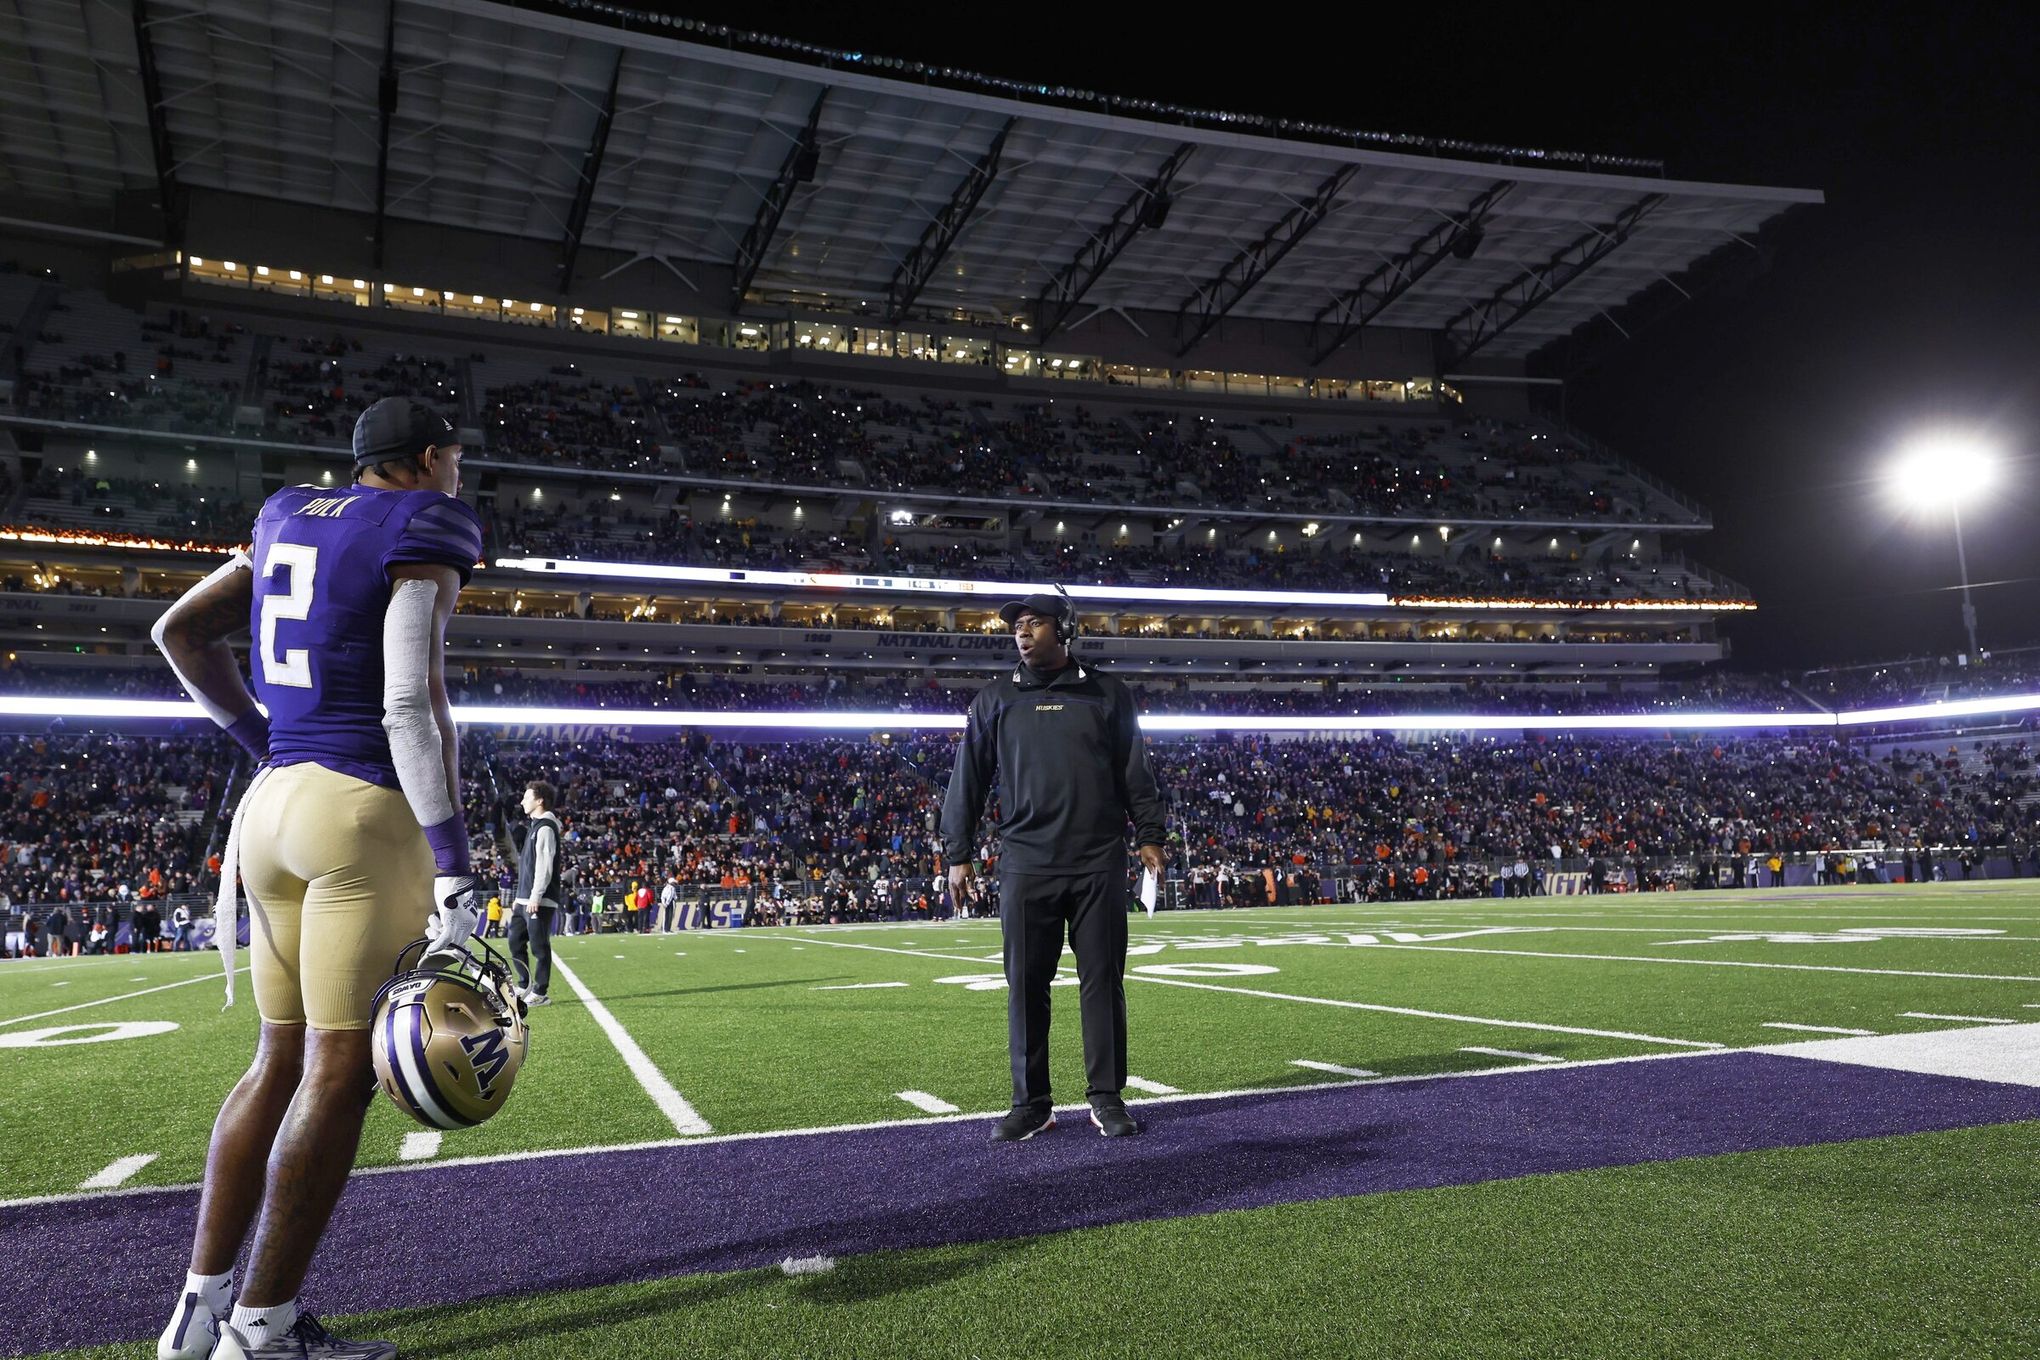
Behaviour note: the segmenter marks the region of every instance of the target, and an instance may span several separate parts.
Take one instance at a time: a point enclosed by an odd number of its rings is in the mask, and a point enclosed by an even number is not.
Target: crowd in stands
[[[1196,901],[1258,900],[1277,883],[1286,900],[1487,894],[1513,864],[1624,867],[1688,882],[1776,855],[1800,862],[1881,845],[1895,854],[1935,846],[1948,857],[2007,858],[2031,874],[2040,791],[2031,739],[1879,746],[1828,734],[1799,738],[1445,740],[1209,738],[1150,740],[1150,761],[1170,800],[1169,830],[1178,870]],[[871,919],[943,912],[935,824],[956,748],[949,734],[877,741],[827,737],[710,743],[700,732],[654,741],[527,739],[470,733],[463,744],[466,808],[482,871],[505,901],[524,819],[515,806],[526,780],[545,778],[560,790],[575,928],[651,924],[634,912],[671,880],[689,903],[739,897],[782,919]],[[12,905],[61,904],[80,928],[143,903],[209,893],[204,815],[226,761],[218,735],[56,734],[7,737],[0,781],[0,888]],[[996,807],[980,854],[996,864]]]
[[[580,465],[583,453],[598,449],[626,460],[608,465],[619,471],[654,471],[661,465],[656,420],[633,386],[583,378],[572,365],[560,365],[545,378],[493,387],[486,393],[484,413],[488,457],[500,460],[544,464],[565,460]]]
[[[342,445],[359,410],[382,395],[411,395],[437,405],[460,424],[479,417],[489,459],[588,469],[642,471],[680,464],[689,472],[748,481],[1011,497],[1036,497],[1396,516],[1554,519],[1582,523],[1627,518],[1690,520],[1683,507],[1668,507],[1629,472],[1581,442],[1539,427],[1479,419],[1295,416],[1227,423],[1194,411],[1093,409],[1080,402],[891,392],[802,381],[728,380],[716,386],[695,373],[644,383],[587,378],[571,362],[556,361],[547,376],[463,392],[462,368],[485,357],[426,352],[323,327],[310,334],[264,334],[182,309],[137,313],[73,289],[46,319],[13,400],[22,415],[200,433],[254,433],[235,425],[244,394],[269,438]],[[66,314],[91,318],[92,348],[67,336]]]
[[[23,508],[38,526],[63,525],[104,532],[126,532],[203,544],[238,544],[248,540],[257,508],[239,499],[176,482],[168,483],[132,477],[106,477],[82,467],[61,468],[45,463],[23,486],[23,496],[33,503]]]
[[[135,904],[211,890],[216,880],[206,872],[203,819],[225,766],[214,738],[57,732],[36,735],[0,734],[0,894],[11,904],[50,903],[71,905],[81,930],[90,925],[84,911],[93,908],[131,909]]]
[[[276,338],[267,356],[258,364],[256,378],[264,393],[265,432],[274,438],[309,442],[346,443],[360,411],[385,396],[410,396],[430,404],[458,423],[462,408],[457,361],[442,356],[405,352],[370,351],[362,340],[331,332],[289,339]]]

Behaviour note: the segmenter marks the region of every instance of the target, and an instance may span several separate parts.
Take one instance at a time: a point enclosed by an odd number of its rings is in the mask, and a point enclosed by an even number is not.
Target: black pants
[[[506,932],[510,954],[518,985],[541,995],[547,994],[552,964],[551,936],[557,911],[551,907],[538,907],[523,911],[516,911],[511,915]],[[535,969],[527,960],[527,941],[531,959],[535,961]]]
[[[1088,1099],[1118,1102],[1127,1077],[1127,1024],[1123,981],[1128,947],[1127,886],[1123,871],[1061,877],[1008,872],[1000,878],[1003,954],[1009,997],[1009,1046],[1015,1106],[1051,1104],[1049,1066],[1050,992],[1066,937],[1076,956]]]

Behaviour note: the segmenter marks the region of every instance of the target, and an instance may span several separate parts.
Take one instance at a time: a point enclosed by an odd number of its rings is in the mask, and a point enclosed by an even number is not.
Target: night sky
[[[1375,129],[1662,159],[1672,177],[1819,188],[1829,199],[1790,227],[1772,271],[1751,286],[1703,296],[1608,355],[1568,391],[1568,418],[1688,491],[1713,511],[1717,528],[1693,554],[1753,587],[1761,612],[1731,625],[1736,668],[1802,667],[1957,652],[1963,646],[1953,536],[1946,516],[1901,511],[1878,476],[1908,433],[1945,425],[1987,432],[2006,456],[2001,487],[1963,515],[1984,649],[2040,644],[2040,482],[2034,455],[2040,415],[2040,109],[2030,85],[2040,26],[2018,7],[1876,6],[1765,9],[1511,6],[1406,10],[1224,9],[1090,6],[1021,8],[995,30],[999,8],[904,5],[887,8],[696,4],[668,6],[673,12],[830,45],[1187,104]]]

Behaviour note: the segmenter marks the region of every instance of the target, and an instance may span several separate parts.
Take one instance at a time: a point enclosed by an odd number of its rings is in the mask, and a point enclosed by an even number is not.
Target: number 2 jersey
[[[483,550],[483,529],[477,512],[459,499],[431,490],[385,490],[357,485],[348,488],[288,487],[267,498],[257,518],[251,554],[256,578],[251,613],[252,671],[256,695],[271,716],[270,765],[283,766],[309,762],[388,788],[400,788],[383,724],[383,626],[391,592],[389,568],[417,563],[456,568],[465,586]]]

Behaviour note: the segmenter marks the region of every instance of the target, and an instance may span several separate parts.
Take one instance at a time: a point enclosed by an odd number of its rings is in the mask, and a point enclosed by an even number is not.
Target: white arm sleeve
[[[536,838],[531,895],[531,905],[536,906],[551,900],[546,894],[545,889],[550,880],[556,855],[558,834],[551,824],[536,827],[532,833]]]
[[[456,813],[443,751],[442,733],[433,704],[430,683],[430,659],[440,643],[434,624],[439,584],[409,577],[394,583],[384,625],[384,725],[399,783],[421,827],[435,827]]]
[[[253,562],[244,551],[236,549],[225,563],[175,602],[159,617],[151,629],[151,639],[166,660],[182,687],[216,725],[224,729],[231,727],[241,714],[228,712],[217,700],[203,692],[177,664],[173,654],[164,644],[165,635],[174,617],[189,598],[236,571],[253,569]]]

